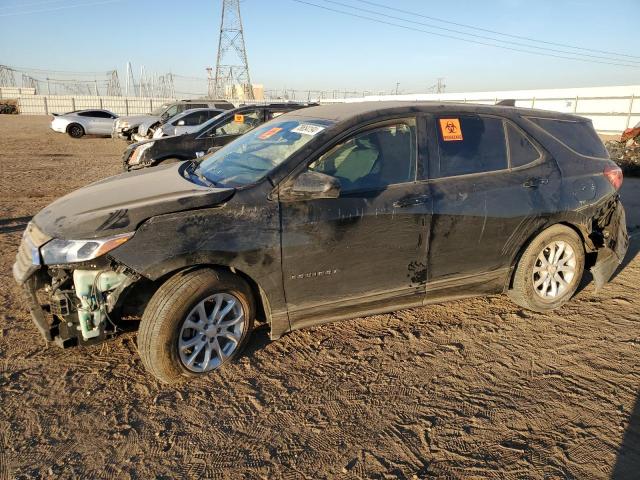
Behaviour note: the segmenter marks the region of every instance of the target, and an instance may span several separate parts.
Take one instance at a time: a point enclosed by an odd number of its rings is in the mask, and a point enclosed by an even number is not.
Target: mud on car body
[[[123,170],[128,171],[155,166],[167,162],[176,162],[193,159],[205,154],[210,150],[223,146],[260,125],[287,112],[307,107],[313,104],[286,102],[282,103],[247,105],[230,110],[204,123],[197,131],[177,136],[164,137],[152,140],[139,142],[131,145],[126,149],[123,155]]]
[[[237,355],[249,337],[255,319],[267,323],[273,339],[296,329],[329,321],[418,306],[446,299],[505,292],[519,305],[538,312],[559,307],[575,293],[585,268],[591,268],[598,289],[608,281],[626,253],[628,242],[623,209],[617,194],[623,175],[608,156],[588,119],[556,113],[513,108],[429,103],[376,102],[315,107],[289,112],[255,129],[199,161],[166,165],[110,177],[63,197],[36,215],[25,233],[14,268],[14,277],[24,287],[34,320],[46,338],[64,346],[102,341],[140,316],[137,345],[144,365],[161,381],[172,382],[215,370]]]

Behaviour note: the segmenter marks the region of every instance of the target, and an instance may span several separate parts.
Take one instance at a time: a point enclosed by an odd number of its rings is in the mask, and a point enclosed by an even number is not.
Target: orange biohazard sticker
[[[261,134],[258,138],[261,140],[266,140],[268,139],[282,130],[282,128],[275,127],[268,130]]]
[[[244,115],[240,114],[235,114],[234,117],[234,121],[237,123],[244,123]]]
[[[446,118],[444,119],[439,119],[440,126],[443,140],[446,141],[463,141],[463,136],[459,119],[455,118]]]

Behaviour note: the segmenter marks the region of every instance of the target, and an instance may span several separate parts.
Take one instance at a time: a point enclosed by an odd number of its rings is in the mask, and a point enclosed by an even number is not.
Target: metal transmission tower
[[[117,70],[110,71],[110,77],[107,82],[107,96],[121,96],[122,94]]]
[[[213,79],[213,88],[209,87],[209,96],[216,98],[224,98],[253,100],[254,96],[248,66],[240,8],[240,0],[222,0],[222,15],[215,75]]]
[[[0,65],[0,87],[16,87],[17,85],[14,74],[14,70],[9,67],[4,65]]]

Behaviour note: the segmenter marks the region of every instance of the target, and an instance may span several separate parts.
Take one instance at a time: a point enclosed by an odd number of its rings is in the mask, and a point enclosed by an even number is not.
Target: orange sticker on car
[[[240,114],[235,114],[234,117],[234,121],[237,123],[244,123],[244,115]]]
[[[268,139],[282,130],[282,128],[276,127],[274,127],[264,132],[258,137],[260,140],[264,140]]]
[[[463,136],[459,119],[455,118],[447,118],[443,119],[439,119],[442,137],[444,141],[463,141]]]

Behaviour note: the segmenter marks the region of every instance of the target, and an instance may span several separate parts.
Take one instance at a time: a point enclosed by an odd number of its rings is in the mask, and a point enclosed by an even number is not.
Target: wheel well
[[[155,291],[170,278],[179,273],[198,269],[207,268],[218,270],[224,270],[234,274],[246,281],[250,288],[255,301],[256,311],[256,320],[270,323],[270,319],[268,301],[261,288],[257,282],[252,277],[236,268],[222,265],[208,264],[200,264],[183,268],[169,272],[154,282],[156,286]]]
[[[531,242],[546,230],[555,225],[562,225],[567,227],[574,231],[578,235],[581,240],[583,247],[586,247],[585,238],[583,233],[580,228],[573,224],[565,221],[561,221],[551,224],[547,224],[530,235],[527,239],[521,246],[517,253],[511,261],[510,272],[508,280],[507,289],[511,289],[513,285],[513,281],[515,274],[517,265],[524,252]],[[588,252],[585,248],[585,270],[592,265],[592,262],[595,262],[595,253]]]

